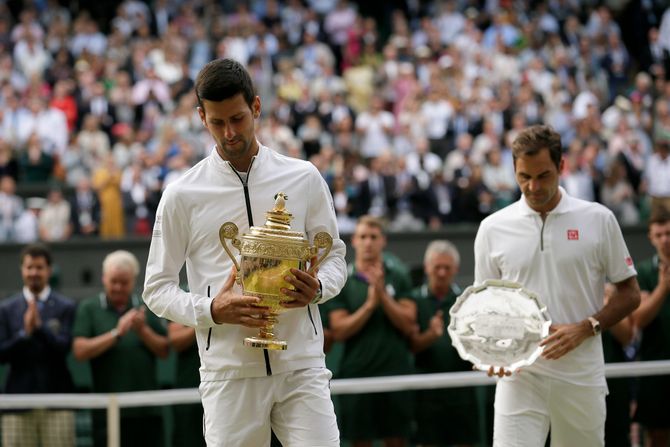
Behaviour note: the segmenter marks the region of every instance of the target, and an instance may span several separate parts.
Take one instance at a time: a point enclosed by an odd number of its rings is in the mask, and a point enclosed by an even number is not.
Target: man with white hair
[[[99,393],[122,392],[158,389],[156,370],[156,358],[166,358],[169,349],[165,325],[151,311],[147,310],[138,295],[134,294],[135,282],[139,272],[139,264],[135,256],[127,251],[119,250],[111,253],[103,260],[102,277],[104,291],[97,296],[83,301],[77,309],[73,332],[73,354],[78,361],[90,361],[93,383],[92,390]],[[163,425],[161,409],[155,407],[121,410],[121,446],[163,446]],[[93,434],[95,447],[107,445],[106,421],[104,412],[93,412]]]
[[[470,363],[461,359],[457,351],[453,346],[449,335],[445,328],[445,321],[461,290],[453,281],[459,270],[460,255],[454,244],[446,240],[434,240],[427,247],[424,258],[425,283],[412,290],[410,297],[416,302],[417,312],[417,327],[410,337],[411,348],[415,355],[415,366],[418,373],[436,373],[462,371],[468,371],[472,368]],[[474,445],[480,441],[478,424],[479,414],[475,388],[469,387],[429,390],[420,390],[415,393],[416,423],[413,441],[420,445]],[[445,419],[451,423],[445,424]]]

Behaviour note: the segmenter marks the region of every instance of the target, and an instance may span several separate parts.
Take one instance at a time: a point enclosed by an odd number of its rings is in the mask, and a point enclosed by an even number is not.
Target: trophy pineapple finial
[[[266,213],[266,221],[265,226],[270,228],[284,230],[290,230],[290,222],[293,216],[285,208],[286,200],[289,200],[285,192],[279,192],[274,196],[275,202],[274,208]]]

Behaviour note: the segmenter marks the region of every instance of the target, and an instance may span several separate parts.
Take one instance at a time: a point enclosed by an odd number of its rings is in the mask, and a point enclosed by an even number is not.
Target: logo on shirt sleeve
[[[633,261],[631,257],[629,256],[625,258],[625,261],[628,266],[633,266]]]
[[[579,240],[579,231],[576,229],[568,229],[567,232],[567,239],[570,240]]]
[[[156,238],[160,238],[162,235],[162,230],[161,232],[162,224],[162,215],[158,214],[155,219],[152,235],[152,237]]]

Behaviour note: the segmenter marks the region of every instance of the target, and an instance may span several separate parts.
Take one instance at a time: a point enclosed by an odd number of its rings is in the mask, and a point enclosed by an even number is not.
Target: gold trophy
[[[278,315],[286,309],[280,303],[292,300],[281,292],[281,288],[294,289],[292,285],[284,280],[284,276],[291,275],[290,268],[306,270],[308,261],[318,254],[320,248],[324,253],[308,267],[311,274],[325,258],[332,248],[332,236],[325,232],[320,232],[315,235],[312,246],[303,233],[291,231],[290,222],[293,216],[285,208],[285,203],[288,198],[285,193],[280,192],[275,195],[275,204],[273,209],[266,212],[266,222],[263,227],[252,226],[247,234],[237,237],[239,231],[237,225],[232,222],[226,222],[220,227],[219,236],[221,243],[237,269],[237,283],[242,286],[244,295],[262,298],[257,306],[270,308],[271,316],[267,325],[260,329],[257,336],[244,338],[245,346],[267,349],[282,350],[288,349],[286,341],[277,339],[273,331]],[[232,245],[240,251],[241,259],[239,264],[226,242],[227,238],[232,240]]]

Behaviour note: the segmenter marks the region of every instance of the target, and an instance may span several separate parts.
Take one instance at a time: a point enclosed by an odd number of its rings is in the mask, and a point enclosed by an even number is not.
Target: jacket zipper
[[[211,336],[212,331],[212,327],[210,327],[208,331],[207,341],[206,346],[206,351],[208,351],[210,346]],[[208,285],[207,292],[207,296],[209,299],[210,295],[210,290],[211,286]]]
[[[542,218],[541,235],[540,233],[541,238],[540,243],[541,241],[541,251],[545,251],[544,250],[543,233],[545,225],[546,219],[547,218],[546,216],[543,220]]]
[[[246,180],[242,178],[238,171],[229,163],[231,168],[242,184],[244,193],[248,222],[250,228],[254,225],[253,221],[253,217],[251,207],[249,191],[248,186],[248,182],[251,170],[255,158],[256,157],[252,158],[248,169],[247,174]]]
[[[242,184],[243,188],[248,221],[250,229],[254,225],[252,212],[251,207],[250,197],[248,185],[248,181],[250,176],[251,170],[255,158],[254,156],[251,160],[247,173],[246,179],[243,179],[237,170],[229,163],[230,166],[234,173],[235,173]],[[270,362],[268,350],[264,348],[264,357],[266,369],[266,374],[271,377],[272,374],[272,370]]]

